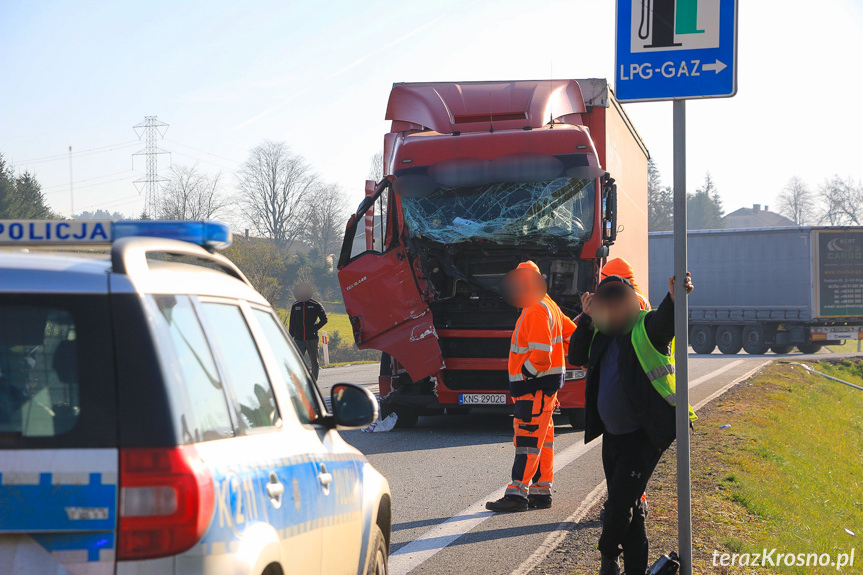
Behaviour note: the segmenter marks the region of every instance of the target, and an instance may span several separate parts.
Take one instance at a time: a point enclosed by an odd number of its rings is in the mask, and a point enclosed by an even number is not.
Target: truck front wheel
[[[717,330],[716,338],[718,347],[723,354],[733,355],[738,353],[742,347],[742,338],[741,329],[737,326],[720,326]]]
[[[818,352],[822,347],[822,345],[814,342],[806,342],[808,343],[799,344],[797,345],[799,351],[805,354],[814,354]]]
[[[696,354],[708,354],[712,353],[716,346],[715,334],[713,328],[707,325],[694,325],[691,331],[690,343]]]
[[[753,355],[761,355],[767,352],[769,347],[764,341],[763,329],[759,326],[746,326],[742,333],[743,347],[748,354]]]
[[[397,420],[395,426],[397,428],[403,429],[412,428],[416,426],[418,422],[419,416],[418,412],[414,410],[406,408],[399,408],[394,411],[397,415]]]

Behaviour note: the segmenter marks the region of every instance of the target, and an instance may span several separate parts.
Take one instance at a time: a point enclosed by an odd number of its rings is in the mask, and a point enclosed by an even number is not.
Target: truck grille
[[[509,339],[497,338],[463,337],[441,337],[440,344],[444,358],[507,358],[509,353],[509,347],[510,343]]]
[[[455,391],[469,390],[470,391],[499,391],[503,392],[509,390],[508,376],[507,372],[503,371],[467,370],[451,370],[447,369],[443,373],[444,384],[448,388]]]

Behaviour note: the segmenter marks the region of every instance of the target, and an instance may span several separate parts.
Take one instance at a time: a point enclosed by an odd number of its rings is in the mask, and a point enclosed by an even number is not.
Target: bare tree
[[[287,247],[303,233],[306,214],[306,198],[318,185],[317,177],[302,157],[292,152],[284,142],[267,141],[254,148],[239,172],[239,203],[243,216],[257,233],[273,240],[283,247]]]
[[[819,188],[818,193],[825,206],[821,220],[831,225],[860,225],[863,220],[863,184],[854,182],[849,179],[842,179],[838,175],[828,180]]]
[[[303,236],[306,243],[313,249],[318,250],[321,254],[326,255],[336,251],[341,240],[347,216],[346,198],[340,187],[334,184],[321,185],[311,194],[307,198],[305,225]]]
[[[383,152],[379,151],[373,155],[370,161],[369,171],[367,176],[369,180],[373,180],[376,182],[380,182],[383,178],[384,174],[383,157]]]
[[[799,176],[794,176],[787,183],[777,198],[779,209],[779,213],[794,221],[798,225],[805,225],[812,222],[814,218],[814,209],[815,205],[810,191],[804,181]]]
[[[172,166],[169,180],[162,190],[156,206],[156,215],[159,219],[174,220],[210,220],[221,210],[225,207],[225,202],[219,191],[220,173],[213,176],[202,173],[196,164],[190,167],[180,166]]]

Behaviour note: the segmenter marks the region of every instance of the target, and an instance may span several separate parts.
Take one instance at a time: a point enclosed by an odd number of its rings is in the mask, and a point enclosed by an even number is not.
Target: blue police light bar
[[[36,246],[43,245],[66,246],[83,246],[108,245],[116,240],[127,237],[156,237],[184,241],[212,249],[220,250],[229,247],[233,241],[229,226],[217,222],[197,221],[71,220],[0,220],[0,245]]]

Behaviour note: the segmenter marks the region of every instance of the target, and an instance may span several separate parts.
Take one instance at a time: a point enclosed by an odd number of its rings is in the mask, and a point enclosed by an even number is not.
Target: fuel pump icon
[[[704,30],[698,28],[697,20],[698,14],[698,0],[641,0],[641,15],[638,33],[638,37],[643,40],[650,40],[643,48],[664,48],[682,46],[682,43],[676,41],[676,35],[703,34]]]

